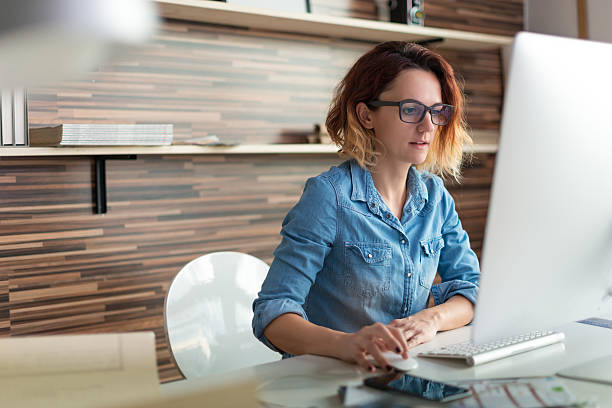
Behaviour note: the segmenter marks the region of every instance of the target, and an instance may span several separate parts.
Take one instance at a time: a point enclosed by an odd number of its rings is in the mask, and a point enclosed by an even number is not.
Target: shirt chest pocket
[[[392,250],[390,245],[385,243],[359,242],[345,242],[345,266],[343,274],[343,280],[346,287],[351,292],[362,297],[372,297],[389,290],[391,281],[391,268]]]
[[[440,252],[445,245],[442,236],[439,236],[434,238],[420,241],[420,262],[421,270],[419,276],[419,284],[427,289],[431,288],[438,267]]]

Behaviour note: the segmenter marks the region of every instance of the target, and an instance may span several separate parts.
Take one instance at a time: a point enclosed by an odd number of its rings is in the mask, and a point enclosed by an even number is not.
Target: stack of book
[[[173,138],[173,124],[63,124],[53,127],[35,128],[29,129],[29,146],[116,146],[137,145],[141,146],[162,145],[171,145]]]
[[[21,88],[15,89],[3,89],[0,91],[1,95],[0,112],[0,146],[6,147],[11,146],[27,146],[28,142],[28,127],[26,96],[25,89]]]

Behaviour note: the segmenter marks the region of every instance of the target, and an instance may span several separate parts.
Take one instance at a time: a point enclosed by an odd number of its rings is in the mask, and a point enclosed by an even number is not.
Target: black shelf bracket
[[[95,156],[94,161],[94,178],[95,214],[103,214],[107,213],[107,200],[106,177],[106,160],[133,160],[137,159],[137,155],[105,155],[101,156]]]

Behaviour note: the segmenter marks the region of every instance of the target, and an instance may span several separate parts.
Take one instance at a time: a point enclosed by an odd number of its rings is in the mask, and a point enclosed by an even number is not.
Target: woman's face
[[[386,162],[392,161],[405,164],[420,164],[424,162],[436,133],[437,125],[432,124],[430,112],[427,112],[419,123],[407,123],[400,120],[399,106],[382,106],[373,111],[361,103],[358,109],[366,108],[368,119],[364,121],[361,114],[359,115],[362,125],[374,130],[376,139],[386,147],[383,151]],[[442,103],[441,88],[439,81],[433,73],[417,69],[411,69],[400,72],[391,85],[391,87],[380,94],[379,100],[396,102],[407,99],[416,100],[427,106],[431,106],[437,103]]]

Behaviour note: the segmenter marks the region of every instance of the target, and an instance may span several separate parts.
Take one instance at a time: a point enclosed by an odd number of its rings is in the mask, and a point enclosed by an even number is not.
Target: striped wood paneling
[[[31,127],[65,123],[173,123],[176,141],[215,133],[224,143],[301,143],[312,130],[315,123],[323,123],[334,87],[357,57],[373,46],[368,43],[273,33],[251,32],[233,28],[175,21],[166,23],[154,42],[102,67],[88,79],[64,83],[56,88],[29,89],[29,114]],[[498,129],[501,97],[500,57],[496,51],[464,53],[444,52],[465,82],[465,90],[470,99],[468,121],[473,129]]]
[[[455,182],[447,181],[446,186],[454,198],[456,203],[456,207],[462,223],[470,238],[471,246],[480,258],[484,233],[494,166],[495,154],[479,154],[474,156],[472,160],[464,165],[463,175],[464,177],[460,185]]]
[[[523,0],[492,0],[488,1],[478,0],[425,0],[425,22],[426,26],[504,35],[513,35],[517,32],[523,30]]]
[[[299,197],[305,179],[327,169],[335,160],[330,156],[228,156],[148,157],[135,160],[107,161],[109,210],[106,215],[92,215],[92,160],[78,157],[0,159],[1,188],[0,207],[0,269],[2,273],[2,312],[0,327],[3,334],[20,335],[145,330],[156,332],[160,378],[166,380],[179,376],[171,362],[163,333],[163,299],[173,276],[190,260],[207,252],[226,250],[245,251],[270,263],[273,248],[277,245],[282,218]]]
[[[494,0],[490,1],[476,0],[424,0],[425,18],[425,26],[469,31],[503,35],[512,35],[523,29],[523,0]],[[310,0],[312,13],[339,16],[346,16],[369,19],[377,19],[377,4],[386,4],[387,0]]]

